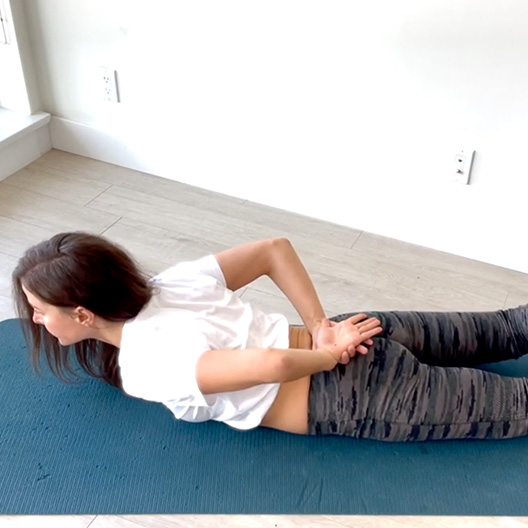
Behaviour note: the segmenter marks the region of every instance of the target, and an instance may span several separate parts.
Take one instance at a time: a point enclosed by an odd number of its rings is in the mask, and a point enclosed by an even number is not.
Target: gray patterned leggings
[[[312,375],[309,410],[309,434],[331,434],[390,441],[415,441],[462,438],[508,438],[528,434],[528,378],[505,377],[470,367],[519,357],[528,352],[528,305],[513,309],[479,313],[461,312],[369,312],[381,321],[384,333],[375,339],[367,355],[357,355],[347,366],[339,365],[331,371]],[[347,318],[353,314],[344,314],[331,319],[338,321]]]

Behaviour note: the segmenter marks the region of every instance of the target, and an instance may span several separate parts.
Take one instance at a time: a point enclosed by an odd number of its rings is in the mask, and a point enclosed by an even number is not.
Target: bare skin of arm
[[[228,288],[234,291],[252,282],[262,276],[268,276],[278,287],[290,301],[299,314],[306,328],[311,334],[326,316],[312,281],[307,271],[289,240],[285,238],[277,238],[253,242],[225,250],[215,256],[224,274]]]
[[[197,380],[200,390],[205,394],[239,390],[266,383],[285,383],[297,380],[318,372],[332,370],[338,363],[347,364],[351,358],[347,351],[350,346],[357,346],[366,339],[376,334],[381,330],[378,320],[360,314],[351,320],[348,326],[340,325],[340,333],[334,332],[329,336],[329,340],[317,348],[291,348],[287,349],[269,348],[255,348],[228,350],[211,350],[206,352],[199,358],[197,366]]]
[[[249,284],[261,276],[268,276],[286,296],[297,311],[310,335],[314,337],[314,343],[318,341],[317,336],[323,322],[328,322],[314,285],[306,269],[289,240],[285,238],[276,238],[252,242],[228,249],[215,256],[225,276],[227,287],[234,291]],[[373,344],[369,338],[354,349],[350,348],[349,352],[367,353],[367,346]],[[330,327],[341,325],[339,323],[329,322]]]
[[[305,432],[307,421],[307,407],[310,376],[314,373],[333,369],[339,363],[347,364],[356,351],[364,353],[372,342],[371,337],[381,332],[379,321],[361,314],[350,320],[336,324],[328,321],[309,275],[290,242],[285,237],[248,243],[219,253],[216,258],[224,275],[227,287],[234,291],[265,275],[271,278],[292,304],[299,314],[305,327],[290,327],[290,349],[270,348],[266,349],[222,350],[207,351],[199,358],[196,369],[197,384],[203,394],[240,390],[264,383],[281,383],[279,394],[263,421],[262,425],[299,433]],[[312,346],[312,334],[317,338]]]

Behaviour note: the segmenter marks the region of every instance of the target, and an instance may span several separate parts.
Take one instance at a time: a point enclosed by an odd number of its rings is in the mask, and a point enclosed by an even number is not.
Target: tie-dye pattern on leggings
[[[505,377],[473,368],[478,365],[517,358],[528,352],[528,305],[518,308],[493,312],[369,312],[381,320],[384,333],[376,338],[367,355],[357,355],[347,366],[339,365],[331,371],[313,375],[310,392],[309,434],[330,434],[390,441],[415,441],[463,438],[508,438],[528,434],[528,378]],[[338,321],[354,314],[344,314],[331,319]]]

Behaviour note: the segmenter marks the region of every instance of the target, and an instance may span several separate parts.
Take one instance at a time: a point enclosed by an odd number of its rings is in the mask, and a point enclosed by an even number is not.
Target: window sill
[[[3,148],[42,127],[46,125],[50,122],[50,115],[43,112],[39,112],[33,115],[26,115],[0,108],[0,148]]]

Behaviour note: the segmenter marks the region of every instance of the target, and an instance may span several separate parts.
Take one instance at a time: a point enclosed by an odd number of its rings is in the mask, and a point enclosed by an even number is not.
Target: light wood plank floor
[[[374,309],[491,310],[528,302],[528,275],[282,211],[71,154],[55,150],[0,183],[0,320],[14,317],[10,292],[10,273],[25,248],[60,231],[86,230],[104,235],[128,248],[148,272],[155,273],[182,259],[190,259],[240,243],[264,237],[287,236],[292,241],[312,275],[328,315],[349,311]],[[276,528],[312,527],[323,528],[388,526],[513,527],[528,526],[528,519],[499,517],[401,517],[349,516],[159,516],[0,516],[0,526],[95,528],[237,527]],[[285,313],[292,322],[299,322],[298,316],[268,279],[260,279],[241,292],[242,296],[266,309]]]

